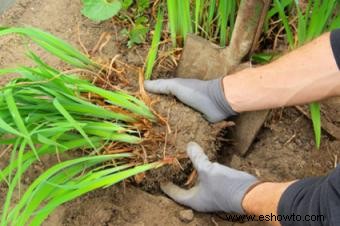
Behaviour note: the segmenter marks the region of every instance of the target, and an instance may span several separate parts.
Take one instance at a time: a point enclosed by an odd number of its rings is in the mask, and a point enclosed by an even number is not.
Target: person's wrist
[[[249,91],[257,88],[257,84],[252,83],[252,80],[256,74],[261,74],[262,67],[257,68],[247,68],[230,75],[223,77],[222,82],[223,89],[225,98],[228,102],[233,110],[239,113],[255,110],[253,104],[254,100],[254,96],[251,96],[252,92]]]
[[[239,90],[235,85],[237,85],[237,79],[234,74],[230,76],[226,76],[221,79],[221,84],[224,96],[226,100],[229,104],[232,109],[236,112],[241,113],[242,108],[243,107],[238,105],[240,105],[239,96],[238,94]]]
[[[225,96],[223,84],[223,78],[218,78],[220,79],[211,80],[209,81],[208,86],[208,94],[215,104],[218,109],[225,115],[225,118],[229,118],[227,117],[238,115],[238,112],[234,111],[231,107],[228,101]]]

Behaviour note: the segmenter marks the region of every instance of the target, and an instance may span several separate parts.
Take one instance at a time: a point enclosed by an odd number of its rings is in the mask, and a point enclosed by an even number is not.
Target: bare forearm
[[[267,65],[261,67],[243,70],[233,75],[227,76],[223,79],[224,90],[227,99],[233,109],[238,112],[250,111],[302,104],[319,100],[339,95],[340,81],[340,76],[335,74],[338,70],[332,51],[329,39],[329,33],[328,33],[302,47],[289,53],[275,61]]]
[[[258,216],[262,215],[263,216],[273,216],[271,215],[277,216],[277,210],[278,204],[283,193],[293,182],[281,183],[276,183],[269,182],[263,183],[258,185],[251,190],[246,195],[243,200],[242,205],[246,213],[249,214]],[[277,221],[270,222],[270,224],[274,226],[279,226],[281,222]]]

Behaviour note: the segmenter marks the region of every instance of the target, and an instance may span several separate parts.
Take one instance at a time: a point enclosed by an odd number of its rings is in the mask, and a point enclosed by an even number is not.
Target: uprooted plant
[[[32,67],[22,67],[0,70],[1,75],[14,73],[21,75],[0,89],[0,143],[8,146],[5,151],[9,152],[9,162],[6,167],[0,170],[0,183],[7,185],[8,190],[1,212],[1,225],[40,225],[54,209],[63,204],[95,189],[112,185],[134,175],[165,165],[165,160],[143,158],[133,145],[141,143],[148,127],[156,118],[147,105],[139,99],[121,90],[108,91],[94,85],[89,81],[71,73],[63,72],[51,67],[30,50],[27,55],[36,65]],[[91,70],[97,73],[102,73],[103,69],[96,63],[65,42],[48,33],[32,28],[0,28],[0,36],[14,33],[28,37],[38,45],[72,66],[82,69]],[[46,155],[59,155],[75,156],[74,150],[83,150],[87,156],[75,157],[65,161],[61,161],[44,172],[23,192],[21,180],[30,167]],[[19,201],[14,201],[13,196],[16,192],[20,195]]]

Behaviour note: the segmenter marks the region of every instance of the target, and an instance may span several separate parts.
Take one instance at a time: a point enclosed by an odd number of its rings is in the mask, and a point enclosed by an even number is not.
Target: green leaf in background
[[[146,62],[145,79],[148,80],[151,78],[152,73],[154,65],[156,60],[160,42],[163,22],[164,12],[160,10],[158,12],[156,25],[155,26],[155,30],[153,36],[151,47],[148,54]]]
[[[150,0],[137,0],[139,1],[135,1],[137,2],[137,6],[138,12],[142,13],[143,12],[148,9],[150,4]]]
[[[114,16],[119,12],[122,7],[121,1],[117,0],[82,0],[83,5],[82,14],[92,20],[97,21],[101,21],[109,19]]]
[[[275,54],[276,53],[256,53],[251,56],[251,62],[257,63],[260,64],[264,64],[268,63],[274,58]]]
[[[148,23],[149,19],[145,16],[141,16],[135,19],[135,24],[147,25],[146,24]]]
[[[146,36],[149,30],[150,29],[141,24],[136,24],[133,28],[128,34],[129,37],[128,46],[130,48],[135,44],[140,44],[144,42],[145,42]]]
[[[123,0],[122,3],[122,8],[126,10],[127,9],[133,4],[133,0]]]

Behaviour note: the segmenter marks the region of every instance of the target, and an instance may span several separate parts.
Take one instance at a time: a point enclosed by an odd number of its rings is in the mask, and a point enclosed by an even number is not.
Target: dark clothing
[[[311,178],[298,181],[289,186],[280,199],[278,207],[278,215],[280,218],[282,226],[340,226],[340,164],[336,169],[327,176]],[[334,56],[339,69],[340,67],[340,28],[331,33],[330,40]]]
[[[338,68],[340,68],[340,29],[339,29],[332,31],[330,37],[331,44],[333,52]]]
[[[279,203],[278,210],[278,215],[284,216],[286,220],[282,220],[281,223],[284,226],[340,226],[340,166],[338,166],[332,173],[324,177],[318,177],[300,180],[288,187],[282,196]],[[293,215],[300,215],[294,219],[289,216]]]

